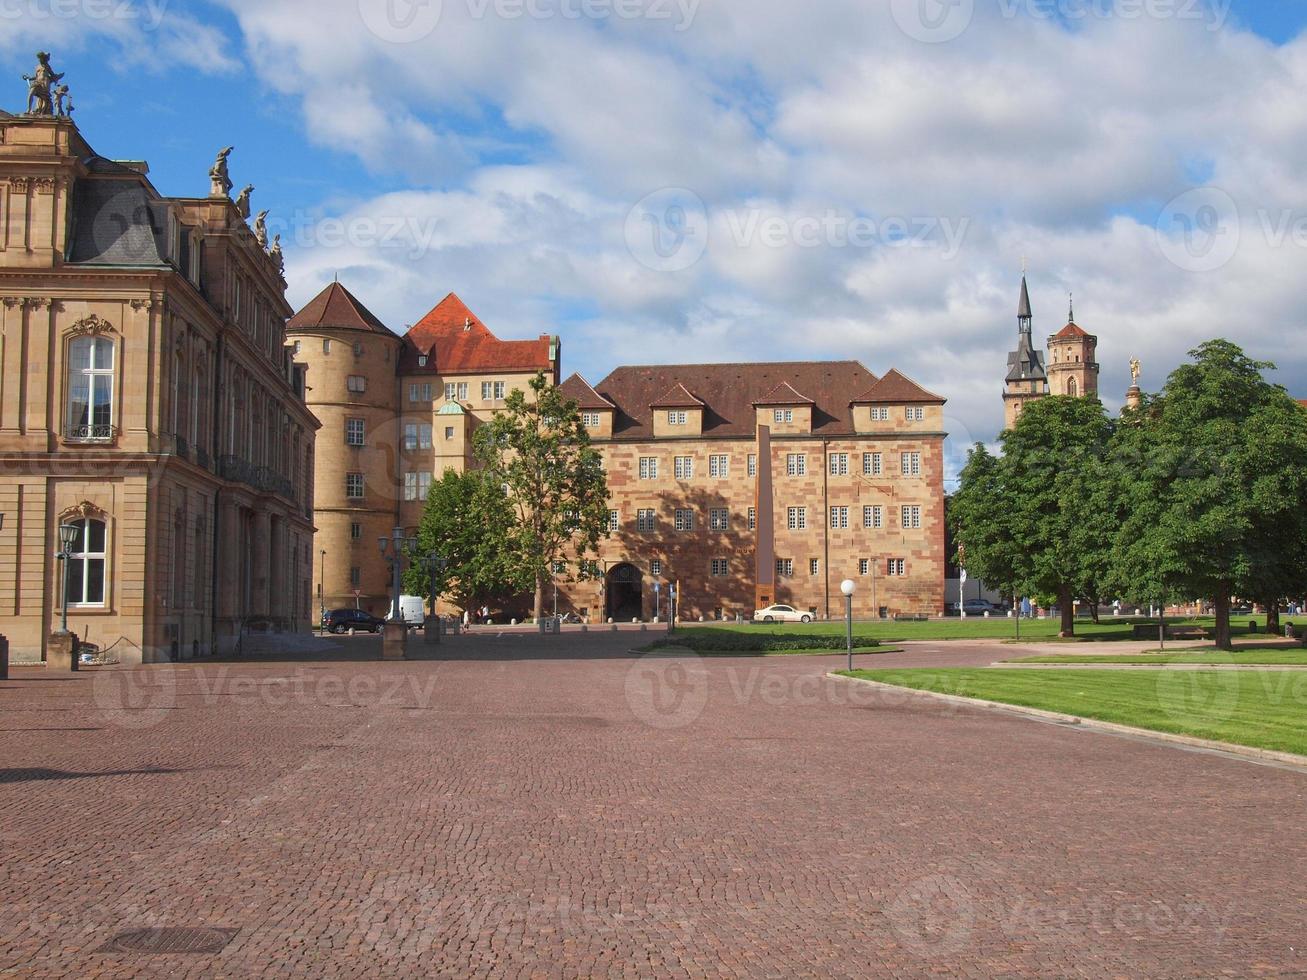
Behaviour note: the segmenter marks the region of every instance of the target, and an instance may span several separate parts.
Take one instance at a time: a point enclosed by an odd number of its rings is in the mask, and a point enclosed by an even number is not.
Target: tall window
[[[729,474],[729,455],[709,455],[709,474],[710,478],[726,478]]]
[[[846,529],[849,525],[849,508],[846,506],[832,506],[830,509],[830,521],[829,526],[833,529]]]
[[[350,526],[350,536],[352,540],[360,540],[362,536],[362,525],[358,522],[352,522]]]
[[[430,490],[432,475],[429,471],[419,472],[411,472],[404,473],[404,489],[403,498],[407,501],[425,500]]]
[[[757,524],[757,513],[755,507],[749,507],[747,516],[748,528],[751,531],[756,530]]]
[[[784,577],[788,578],[793,576],[793,559],[776,559],[775,566],[777,577]]]
[[[466,401],[468,398],[469,384],[466,382],[459,382],[457,385],[457,396],[460,401]]]
[[[444,397],[446,401],[453,401],[457,396],[457,384],[452,382],[447,382],[444,386]]]
[[[662,575],[663,567],[662,561],[659,559],[652,559],[650,563],[650,571],[652,575],[657,576]]]
[[[1076,379],[1073,377],[1068,379],[1067,384],[1067,396],[1077,396],[1078,392]]]
[[[506,390],[506,383],[502,381],[495,381],[493,384],[493,395],[495,400],[502,400],[505,398]]]
[[[747,454],[747,477],[755,477],[757,474],[757,454]]]
[[[658,478],[658,459],[655,457],[640,457],[639,462],[639,479],[644,480],[652,480]]]
[[[831,453],[829,456],[829,474],[837,476],[842,475],[848,475],[849,469],[849,453]]]
[[[652,532],[656,530],[656,515],[654,509],[639,509],[637,512],[637,531],[644,532]]]
[[[725,531],[729,529],[729,510],[725,508],[712,508],[710,511],[710,530]]]
[[[870,574],[870,559],[864,558],[860,559],[858,564],[859,574],[864,576]]]
[[[364,495],[364,483],[363,474],[359,473],[346,473],[346,497],[351,500],[362,499]]]
[[[901,577],[906,575],[906,564],[905,559],[899,558],[891,558],[887,560],[887,575],[897,577]]]
[[[354,447],[362,447],[365,443],[365,420],[361,418],[347,418],[346,423],[346,445]]]
[[[787,454],[786,473],[790,476],[802,476],[806,475],[806,454]]]
[[[674,459],[674,478],[680,480],[685,480],[693,477],[693,463],[694,461],[692,456],[676,456]]]
[[[66,606],[104,606],[105,600],[106,524],[102,521],[89,518],[68,522],[78,530],[68,550]]]
[[[863,453],[863,474],[869,476],[878,476],[882,475],[883,468],[882,455],[880,452]]]
[[[729,568],[727,559],[723,558],[715,558],[711,560],[710,573],[712,577],[724,577],[728,575]]]
[[[819,559],[815,558],[811,558],[809,561],[809,576],[815,576],[819,575],[820,566]]]
[[[366,391],[366,376],[351,375],[347,377],[347,390],[351,393],[362,393]]]
[[[864,528],[873,528],[878,529],[883,527],[883,507],[879,505],[869,505],[863,507],[863,524]]]
[[[901,527],[905,529],[917,529],[921,528],[921,509],[919,505],[903,505],[901,508]]]
[[[67,423],[67,436],[76,439],[110,439],[113,434],[114,347],[112,340],[101,337],[81,337],[72,341],[69,348]]]
[[[689,509],[676,509],[674,513],[674,527],[676,531],[694,531],[694,520],[693,511]]]
[[[610,532],[617,532],[620,528],[620,516],[619,511],[610,509],[608,512],[608,528]]]
[[[921,472],[921,452],[903,452],[901,455],[901,472],[903,476],[919,476]]]
[[[404,446],[405,450],[429,449],[432,445],[432,426],[427,424],[407,422],[404,428]]]
[[[787,528],[790,530],[806,530],[806,507],[791,507],[787,509]]]
[[[492,396],[492,383],[487,381],[481,383],[481,396],[482,400],[490,400]]]

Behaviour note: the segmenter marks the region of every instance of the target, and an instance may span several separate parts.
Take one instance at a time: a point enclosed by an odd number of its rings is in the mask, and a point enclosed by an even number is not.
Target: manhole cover
[[[220,952],[240,930],[208,927],[153,927],[126,931],[116,935],[99,951],[150,954],[210,954]]]

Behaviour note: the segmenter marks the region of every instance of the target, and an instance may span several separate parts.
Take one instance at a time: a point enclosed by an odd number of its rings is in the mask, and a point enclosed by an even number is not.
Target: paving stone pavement
[[[627,649],[645,637],[602,633],[551,638],[481,635],[448,641],[439,660],[379,663],[374,638],[350,638],[321,660],[168,666],[46,677],[40,669],[16,668],[0,690],[0,974],[20,976],[716,976],[1251,976],[1307,974],[1307,774],[878,691],[823,678],[842,658],[632,658]],[[106,942],[127,929],[190,926],[239,930],[218,954],[104,953]],[[990,662],[993,649],[936,643],[873,659],[879,664]]]

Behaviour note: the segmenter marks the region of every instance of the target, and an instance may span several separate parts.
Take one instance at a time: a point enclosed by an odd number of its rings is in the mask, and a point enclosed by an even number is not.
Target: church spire
[[[1069,291],[1068,296],[1069,311],[1068,314],[1068,324],[1075,323],[1073,301],[1073,294]]]

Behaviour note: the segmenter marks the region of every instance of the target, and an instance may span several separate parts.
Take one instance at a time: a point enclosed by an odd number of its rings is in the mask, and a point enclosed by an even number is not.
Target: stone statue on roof
[[[268,246],[268,236],[266,224],[266,218],[268,214],[268,210],[262,210],[255,216],[253,230],[257,241],[260,247],[266,249]]]
[[[70,118],[74,109],[69,92],[69,85],[63,84],[54,89],[55,111],[55,115]]]
[[[281,236],[279,234],[274,237],[268,253],[274,260],[277,264],[279,272],[284,272],[285,266],[284,257],[281,244]]]
[[[233,184],[229,176],[228,163],[228,158],[235,147],[229,146],[219,151],[214,164],[209,173],[212,183],[211,196],[224,197],[229,195]]]
[[[1132,385],[1137,386],[1141,375],[1141,361],[1137,358],[1131,358],[1130,363],[1130,368],[1132,380]]]
[[[22,75],[23,79],[29,83],[29,94],[27,113],[32,115],[47,116],[54,116],[53,90],[55,85],[64,77],[64,73],[55,73],[50,64],[50,53],[37,51],[38,64],[32,75]]]
[[[237,208],[242,218],[248,220],[251,214],[250,196],[255,189],[253,184],[247,184],[241,191],[235,202]]]

